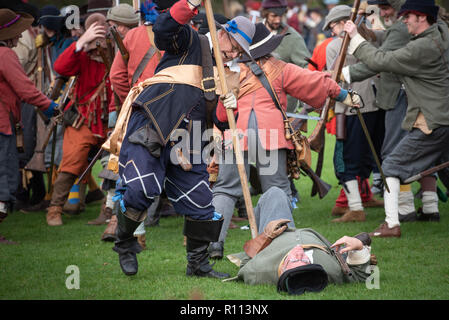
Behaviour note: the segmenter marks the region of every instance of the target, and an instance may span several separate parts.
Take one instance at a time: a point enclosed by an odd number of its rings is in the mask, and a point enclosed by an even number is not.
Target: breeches
[[[382,168],[386,177],[398,177],[402,182],[408,178],[432,167],[438,164],[442,161],[447,161],[449,157],[449,126],[435,128],[431,134],[426,135],[420,130],[415,128],[406,134],[405,136],[383,162]]]
[[[94,136],[90,130],[86,125],[82,125],[78,130],[72,127],[66,127],[64,132],[63,147],[63,155],[59,170],[61,172],[66,172],[78,176],[86,169],[89,163],[88,162],[89,151],[100,142],[100,139]]]
[[[170,143],[162,147],[160,158],[154,157],[145,147],[128,141],[128,136],[149,122],[148,118],[140,112],[134,112],[131,116],[125,138],[121,147],[119,159],[119,174],[123,184],[126,188],[123,197],[124,204],[140,211],[145,210],[153,203],[155,197],[159,196],[164,189],[176,212],[196,220],[205,220],[212,219],[215,210],[212,204],[212,192],[209,186],[208,175],[206,163],[192,164],[191,171],[184,171],[181,166],[173,163],[170,158],[173,147]]]

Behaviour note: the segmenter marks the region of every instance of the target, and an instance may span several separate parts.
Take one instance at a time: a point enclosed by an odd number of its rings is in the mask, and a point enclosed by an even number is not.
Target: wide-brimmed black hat
[[[38,25],[42,25],[48,29],[55,31],[61,31],[64,25],[66,17],[62,16],[60,11],[56,6],[52,5],[47,5],[40,10],[40,17],[38,21]]]
[[[200,13],[197,15],[198,19],[201,19],[201,24],[198,30],[198,33],[201,34],[207,34],[209,31],[208,20],[207,22],[206,14],[204,13]],[[217,26],[217,24],[221,25],[225,24],[231,19],[229,19],[224,16],[220,14],[214,14],[214,19],[216,23]]]
[[[109,9],[113,7],[114,5],[112,0],[88,0],[87,13],[87,15],[90,15],[94,13],[100,13],[106,16],[107,13]]]
[[[263,0],[261,4],[261,8],[265,10],[267,10],[274,13],[279,16],[283,15],[287,12],[288,8],[288,4],[287,0]]]
[[[390,5],[390,3],[386,0],[369,0],[366,2],[370,5]]]
[[[327,274],[321,265],[317,264],[309,264],[303,266],[297,267],[286,271],[282,273],[278,280],[277,287],[278,291],[283,291],[293,295],[300,295],[307,291],[308,292],[320,292],[327,286],[328,282],[328,278]]]
[[[165,10],[169,8],[179,0],[153,0],[154,3],[156,3],[157,7],[158,10],[161,11]]]
[[[252,45],[249,47],[251,55],[253,59],[257,59],[265,56],[269,54],[275,50],[279,46],[285,35],[285,34],[280,35],[276,35],[270,32],[264,24],[265,23],[256,23],[256,30],[253,39]],[[247,54],[243,54],[239,61],[240,62],[247,62],[252,60]]]
[[[436,6],[434,0],[407,0],[403,5],[399,11],[399,15],[403,15],[409,12],[416,12],[421,13],[427,15],[431,17],[436,21],[438,17],[439,6]]]

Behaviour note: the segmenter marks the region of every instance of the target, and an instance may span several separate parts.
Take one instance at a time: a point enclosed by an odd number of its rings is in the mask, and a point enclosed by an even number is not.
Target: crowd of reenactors
[[[274,283],[280,291],[298,294],[308,291],[320,291],[329,283],[364,281],[377,261],[369,249],[372,237],[401,237],[400,223],[416,221],[440,221],[438,201],[447,201],[447,193],[437,186],[438,179],[449,188],[449,95],[449,35],[446,12],[431,0],[384,0],[354,1],[353,7],[331,0],[325,0],[326,10],[308,8],[304,1],[269,0],[245,2],[245,6],[225,0],[225,15],[213,14],[210,0],[157,0],[133,1],[133,5],[110,0],[89,0],[85,7],[48,5],[40,8],[21,0],[0,2],[0,223],[11,211],[33,212],[46,211],[46,222],[50,227],[63,226],[63,214],[78,215],[91,203],[103,202],[98,216],[87,225],[107,225],[100,240],[113,241],[123,273],[129,276],[138,273],[137,254],[146,248],[146,227],[157,225],[162,216],[183,215],[188,276],[227,279],[230,275],[213,269],[209,259],[223,259],[227,229],[237,227],[232,221],[249,220],[253,238],[245,243],[244,252],[228,257],[241,268],[236,278],[250,284]],[[325,197],[331,187],[321,179],[326,132],[336,136],[333,158],[334,172],[342,189],[330,212],[335,223],[366,221],[365,207],[385,207],[385,221],[374,231],[340,239],[333,243],[313,229],[296,229],[292,213],[301,199],[294,182],[309,177],[314,181],[312,196]],[[421,205],[417,210],[411,183],[419,180]],[[311,135],[307,136],[307,120],[319,120]],[[318,153],[317,169],[311,169],[311,151]],[[250,196],[261,194],[258,204],[253,210]],[[96,177],[91,170],[98,160],[102,171]],[[1,244],[16,243],[0,236]]]

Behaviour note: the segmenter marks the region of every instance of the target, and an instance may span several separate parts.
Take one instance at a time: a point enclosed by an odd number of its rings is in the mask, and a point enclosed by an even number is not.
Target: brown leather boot
[[[101,208],[101,210],[99,216],[95,219],[87,222],[87,225],[100,225],[108,223],[112,216],[112,209],[103,204]]]
[[[347,212],[349,211],[349,207],[339,207],[335,205],[332,210],[331,213],[332,216],[342,216]]]
[[[50,206],[48,209],[48,211],[46,217],[47,224],[50,226],[59,226],[63,224],[61,216],[62,214],[62,207],[60,206]]]
[[[137,241],[144,251],[145,250],[147,249],[146,242],[146,234],[141,234],[143,235],[138,235],[136,236],[137,240]]]
[[[372,199],[362,203],[364,208],[371,207],[384,207],[384,201],[382,200],[378,200],[374,198],[372,198]]]
[[[366,218],[365,213],[363,210],[358,210],[356,211],[347,211],[342,217],[335,219],[332,220],[332,222],[358,222],[365,221]]]
[[[370,233],[369,232],[370,237],[400,237],[401,233],[400,226],[396,226],[392,228],[389,228],[387,222],[383,222],[377,229]]]
[[[117,240],[116,234],[117,224],[117,219],[116,215],[112,215],[108,224],[101,238],[102,241],[108,241],[113,242]]]

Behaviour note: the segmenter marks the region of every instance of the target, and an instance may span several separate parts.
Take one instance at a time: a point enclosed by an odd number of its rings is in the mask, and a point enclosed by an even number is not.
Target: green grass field
[[[113,244],[99,241],[105,226],[87,226],[86,222],[98,216],[100,204],[88,205],[85,212],[75,217],[63,216],[64,225],[60,227],[48,227],[45,221],[45,212],[30,214],[15,212],[0,225],[0,234],[20,244],[15,246],[0,245],[0,299],[109,299],[126,300],[130,299],[163,300],[200,298],[218,300],[245,300],[360,299],[449,299],[449,236],[449,203],[440,203],[441,222],[424,223],[416,222],[401,225],[402,237],[398,239],[373,239],[372,252],[377,255],[380,279],[378,289],[370,289],[364,284],[329,285],[323,292],[296,296],[277,293],[276,288],[268,285],[250,286],[240,282],[221,282],[217,280],[185,277],[186,262],[182,231],[183,221],[181,217],[162,218],[158,227],[147,228],[147,243],[148,249],[139,254],[139,273],[135,276],[129,277],[124,275],[119,266],[117,254],[111,250]],[[333,224],[329,215],[340,190],[333,172],[332,159],[334,141],[328,136],[326,147],[326,158],[323,179],[334,186],[324,200],[310,197],[311,183],[309,178],[303,177],[296,183],[302,200],[294,212],[296,227],[312,227],[333,241],[344,235],[354,235],[362,231],[371,232],[384,220],[384,209],[366,209],[368,221],[360,223]],[[249,230],[231,229],[225,245],[225,255],[241,251],[244,242],[251,237]],[[78,266],[80,276],[79,289],[68,289],[65,281],[74,273],[65,271],[72,265]],[[215,264],[214,269],[236,275],[238,268],[225,258]],[[416,182],[412,187],[415,192],[419,186]],[[100,169],[97,163],[94,172]],[[240,227],[246,222],[239,222]],[[417,207],[421,204],[416,200]]]

